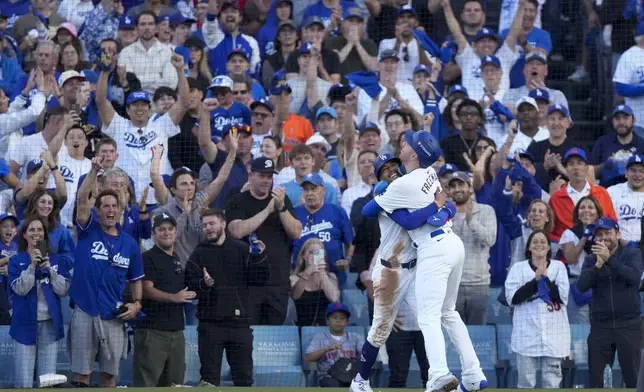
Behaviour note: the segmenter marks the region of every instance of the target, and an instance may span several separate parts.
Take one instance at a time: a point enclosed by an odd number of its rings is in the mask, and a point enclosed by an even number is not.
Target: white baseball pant
[[[561,358],[545,357],[530,357],[517,354],[518,383],[517,387],[521,389],[533,389],[536,387],[537,373],[540,367],[541,373],[541,377],[542,383],[541,388],[548,389],[555,389],[560,388],[560,384],[562,380]]]
[[[416,291],[418,323],[424,336],[427,355],[430,367],[429,376],[430,383],[435,379],[450,374],[447,362],[446,347],[441,325],[445,328],[451,340],[454,344],[460,356],[462,372],[460,377],[467,382],[477,382],[485,379],[466,327],[460,316],[455,310],[455,306],[462,274],[465,254],[464,246],[460,238],[448,228],[443,228],[444,234],[440,234],[433,237],[427,236],[424,240],[413,243],[417,250],[418,263],[416,274]]]

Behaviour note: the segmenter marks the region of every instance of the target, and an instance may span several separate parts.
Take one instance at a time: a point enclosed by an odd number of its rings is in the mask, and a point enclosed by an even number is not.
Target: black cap
[[[190,37],[185,41],[183,46],[188,47],[196,47],[201,49],[202,51],[205,47],[205,43],[200,39],[195,37]]]
[[[152,224],[153,229],[156,228],[162,224],[166,222],[171,224],[174,226],[178,225],[177,224],[176,220],[169,214],[165,212],[161,212],[161,213],[156,214],[153,219],[153,226]]]
[[[201,81],[201,80],[190,77],[188,79],[189,88],[192,89],[197,89],[201,91],[204,95],[206,91],[208,86]]]
[[[227,0],[229,1],[224,1],[220,9],[220,13],[223,13],[226,9],[231,8],[233,8],[239,11],[240,11],[240,8],[236,0]]]
[[[260,157],[253,160],[251,164],[251,171],[258,173],[276,173],[275,167],[273,162],[271,159],[264,157]]]

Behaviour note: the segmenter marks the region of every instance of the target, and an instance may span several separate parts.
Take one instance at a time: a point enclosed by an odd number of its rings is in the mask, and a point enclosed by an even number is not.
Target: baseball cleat
[[[361,376],[358,374],[352,381],[350,387],[350,392],[373,392],[372,388],[370,386],[370,381],[368,380],[363,380]]]
[[[488,384],[487,380],[484,380],[486,379],[475,382],[467,382],[461,381],[459,384],[458,388],[458,392],[475,392],[483,390],[487,388]]]
[[[455,390],[459,387],[459,382],[457,378],[452,374],[447,374],[449,375],[442,376],[429,382],[427,388],[426,392],[450,392]]]

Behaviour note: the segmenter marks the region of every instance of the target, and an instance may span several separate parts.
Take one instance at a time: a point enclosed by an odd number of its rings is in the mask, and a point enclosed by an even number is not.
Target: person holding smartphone
[[[326,326],[325,309],[329,304],[339,301],[340,295],[337,276],[328,269],[324,244],[319,238],[309,238],[302,246],[297,257],[297,265],[290,277],[291,287],[290,294],[295,303],[297,311],[297,326]]]
[[[38,364],[37,375],[52,374],[56,372],[58,341],[64,337],[64,330],[60,299],[68,294],[71,278],[67,263],[58,254],[51,254],[49,247],[49,239],[44,219],[37,216],[30,216],[23,223],[17,236],[19,253],[10,258],[8,267],[9,295],[13,311],[9,335],[15,340],[14,388],[33,388],[34,365]],[[65,381],[63,376],[61,382]]]

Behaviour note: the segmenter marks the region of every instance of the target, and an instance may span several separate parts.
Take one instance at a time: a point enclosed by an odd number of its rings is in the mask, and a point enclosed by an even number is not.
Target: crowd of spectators
[[[296,311],[296,326],[329,326],[306,350],[306,360],[317,361],[320,386],[345,386],[331,369],[337,361],[359,359],[362,337],[346,330],[352,315],[341,299],[341,290],[354,284],[372,300],[371,268],[380,240],[378,221],[361,215],[379,175],[401,170],[395,160],[407,130],[428,130],[440,143],[443,155],[434,166],[443,188],[456,207],[453,230],[464,240],[467,257],[455,307],[467,325],[486,325],[490,287],[503,287],[499,301],[513,310],[512,351],[517,354],[520,388],[535,388],[538,370],[545,388],[559,388],[562,359],[570,356],[570,324],[589,323],[589,387],[603,387],[603,369],[618,356],[626,387],[635,388],[640,362],[640,284],[644,268],[640,251],[644,205],[644,21],[643,1],[463,0],[9,0],[0,4],[0,324],[8,325],[16,345],[14,386],[33,387],[33,376],[55,373],[57,343],[67,338],[74,386],[88,386],[94,362],[99,362],[100,386],[115,386],[133,327],[134,385],[163,386],[184,383],[186,317],[197,312],[202,385],[219,385],[224,350],[236,387],[253,385],[252,325],[284,325],[291,301]],[[588,140],[581,113],[570,111],[573,98],[549,85],[549,65],[561,60],[565,47],[561,21],[572,18],[582,25],[586,39],[569,83],[595,83],[588,57],[598,39],[612,54],[613,108],[605,113],[606,130],[598,140]],[[419,330],[410,328],[394,331],[388,342],[392,387],[404,387],[411,354],[415,350],[426,382],[427,362]],[[62,323],[66,296],[73,310],[67,336]],[[380,173],[374,173],[374,161],[384,154],[393,154]],[[411,304],[397,318],[414,313]]]

